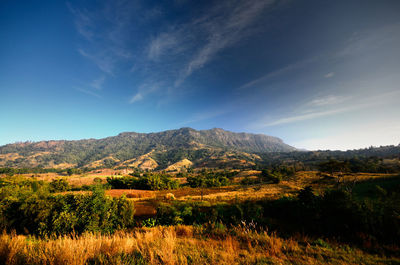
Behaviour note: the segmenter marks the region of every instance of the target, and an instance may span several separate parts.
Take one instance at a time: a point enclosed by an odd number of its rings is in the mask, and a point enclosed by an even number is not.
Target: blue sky
[[[187,127],[206,129],[217,127],[237,132],[263,133],[279,137],[289,144],[305,149],[349,149],[400,143],[400,1],[373,0],[319,1],[264,0],[194,1],[185,0],[153,1],[42,1],[0,1],[0,144],[30,140],[100,138],[114,135],[125,131],[150,132]]]

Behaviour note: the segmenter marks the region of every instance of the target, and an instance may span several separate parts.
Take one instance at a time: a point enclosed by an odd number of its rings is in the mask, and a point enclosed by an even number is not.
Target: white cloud
[[[346,42],[343,48],[335,53],[337,57],[350,57],[359,56],[362,54],[372,54],[377,50],[381,50],[389,47],[392,45],[398,45],[400,40],[400,22],[391,24],[387,24],[383,26],[374,28],[368,28],[367,30],[359,32],[355,32]]]
[[[68,2],[67,1],[67,5],[69,9],[74,16],[75,18],[74,23],[77,30],[79,34],[85,38],[85,39],[90,41],[93,40],[94,36],[93,27],[93,19],[92,19],[87,11],[82,11],[78,9],[76,9]]]
[[[90,83],[91,87],[92,87],[98,90],[101,90],[105,81],[105,76],[102,76],[97,79],[93,80],[91,84]]]
[[[300,109],[307,110],[307,106],[311,104],[320,108],[305,112],[304,111],[300,114],[294,113],[293,115],[282,118],[277,119],[273,121],[267,122],[258,122],[256,127],[266,127],[287,124],[309,120],[327,116],[359,110],[385,104],[392,104],[394,99],[398,98],[400,94],[400,91],[390,91],[382,94],[378,94],[363,98],[360,98],[354,101],[353,103],[343,107],[339,106],[343,101],[350,98],[340,97],[328,97],[314,100],[303,105]],[[330,106],[330,109],[321,108],[321,107]]]
[[[317,107],[323,106],[332,105],[338,104],[350,99],[350,97],[349,97],[329,95],[327,96],[313,99],[306,105]]]
[[[77,87],[76,90],[86,94],[89,95],[99,98],[102,98],[100,97],[102,96],[97,93],[91,90],[84,89],[79,87]]]
[[[120,1],[116,0],[90,9],[81,8],[79,9],[74,7],[69,2],[67,5],[74,17],[74,21],[75,27],[79,35],[83,36],[86,42],[80,43],[78,51],[81,55],[90,60],[97,65],[100,70],[107,74],[114,75],[115,67],[120,63],[132,59],[132,53],[128,47],[127,36],[131,23],[132,11],[135,5],[127,1]]]
[[[318,111],[310,113],[308,113],[300,115],[296,115],[283,118],[264,124],[264,127],[273,126],[284,124],[292,123],[302,121],[313,119],[326,116],[342,113],[358,109],[363,107],[365,106],[361,105],[359,106],[345,107],[343,108],[335,109],[324,111]]]
[[[319,58],[318,56],[310,58],[304,60],[298,61],[276,70],[269,72],[266,74],[262,76],[250,81],[243,85],[238,88],[238,90],[242,90],[256,86],[268,81],[272,78],[287,74],[293,72],[302,68],[312,63],[317,61]]]
[[[206,43],[197,50],[182,70],[181,73],[175,82],[175,86],[180,86],[183,81],[195,71],[201,68],[216,56],[216,54],[222,50],[235,44],[246,36],[252,32],[245,29],[258,18],[263,12],[266,7],[274,3],[274,0],[255,0],[251,1],[247,0],[232,4],[231,6],[229,1],[228,5],[224,4],[216,7],[205,15],[206,16],[201,17],[190,24],[188,31],[194,29],[202,29],[206,34]]]
[[[166,52],[175,47],[177,43],[177,39],[176,38],[173,34],[169,33],[162,33],[152,40],[149,46],[148,54],[148,58],[152,60],[156,60]]]
[[[139,92],[133,96],[130,100],[129,102],[131,103],[131,104],[141,100],[143,99],[143,95]]]
[[[144,99],[146,95],[153,93],[159,90],[162,85],[162,83],[160,82],[155,82],[151,83],[151,82],[149,83],[145,83],[139,86],[138,88],[138,92],[134,95],[133,95],[129,101],[130,104],[140,101]]]
[[[147,6],[135,1],[116,0],[111,2],[106,2],[91,9],[75,8],[68,4],[74,19],[77,32],[84,37],[87,43],[80,43],[78,51],[81,55],[90,60],[105,74],[116,76],[123,70],[141,75],[143,83],[154,82],[153,80],[162,80],[168,90],[165,94],[180,94],[189,87],[180,89],[181,85],[188,77],[211,61],[223,50],[233,46],[263,28],[250,27],[253,23],[265,15],[265,11],[276,6],[272,5],[278,0],[250,0],[218,1],[199,11],[199,15],[187,20],[180,20],[174,23],[167,23],[159,27],[161,31],[152,33],[153,38],[141,35],[135,38],[135,33],[143,31],[138,27],[146,27],[145,20],[161,16],[164,11],[156,6],[152,15],[144,14],[146,10],[141,8]],[[148,93],[143,91],[138,91],[144,99]]]
[[[331,78],[336,74],[334,72],[330,72],[326,74],[323,76],[326,78]]]

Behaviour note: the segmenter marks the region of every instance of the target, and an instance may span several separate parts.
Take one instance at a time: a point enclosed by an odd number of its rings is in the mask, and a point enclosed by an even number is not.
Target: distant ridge
[[[144,169],[164,169],[173,164],[179,165],[208,166],[246,166],[253,165],[259,158],[257,153],[276,152],[285,152],[296,151],[294,147],[286,144],[279,138],[262,134],[242,133],[236,133],[217,128],[206,130],[197,130],[190,128],[182,128],[180,129],[151,133],[124,132],[114,136],[101,139],[90,139],[70,141],[62,140],[17,143],[0,146],[0,167],[45,167],[49,168],[86,167],[138,167]]]

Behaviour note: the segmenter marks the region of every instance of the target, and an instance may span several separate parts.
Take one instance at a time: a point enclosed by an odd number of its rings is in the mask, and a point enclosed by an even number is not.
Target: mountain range
[[[182,128],[175,130],[171,130],[154,133],[147,133],[125,132],[118,135],[101,139],[90,139],[69,141],[65,140],[55,140],[35,142],[22,142],[0,146],[0,167],[34,167],[55,168],[86,167],[90,168],[107,167],[134,167],[151,170],[155,169],[178,170],[184,167],[246,167],[251,166],[262,160],[258,154],[273,152],[287,152],[296,151],[294,147],[286,144],[279,138],[262,134],[236,133],[217,128],[206,130],[195,130],[191,128]]]

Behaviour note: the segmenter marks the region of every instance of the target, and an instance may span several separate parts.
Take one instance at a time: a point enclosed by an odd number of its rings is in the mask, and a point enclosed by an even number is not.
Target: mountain
[[[46,141],[17,143],[0,146],[0,167],[38,167],[57,168],[80,167],[136,167],[144,169],[161,169],[172,168],[176,170],[183,166],[206,167],[242,167],[254,165],[261,158],[256,154],[270,152],[289,152],[297,149],[288,145],[278,138],[261,134],[241,133],[236,133],[217,128],[209,130],[195,130],[191,128],[181,128],[181,129],[152,133],[123,132],[116,136],[99,139],[91,139],[72,141]]]

